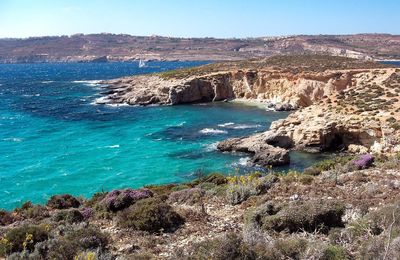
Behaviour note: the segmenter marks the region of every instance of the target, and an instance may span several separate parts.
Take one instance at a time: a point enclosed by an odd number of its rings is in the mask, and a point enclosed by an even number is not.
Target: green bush
[[[24,249],[31,252],[34,250],[34,246],[39,242],[47,240],[49,235],[48,232],[44,226],[30,225],[25,225],[20,227],[14,228],[8,231],[4,237],[8,243],[9,247],[3,243],[0,246],[0,255],[4,255],[8,252],[20,252],[24,250]]]
[[[127,228],[133,228],[133,229],[151,232],[169,231],[173,231],[177,228],[184,223],[184,219],[177,213],[172,209],[172,207],[159,198],[147,198],[149,199],[144,199],[137,202],[135,204],[119,213],[117,217],[117,223],[120,227]]]
[[[46,205],[51,208],[54,209],[60,209],[77,208],[79,207],[81,203],[80,204],[79,200],[72,196],[68,194],[63,194],[65,195],[58,195],[52,196],[49,200]]]
[[[249,174],[251,175],[233,176],[227,177],[228,183],[226,190],[226,198],[229,203],[233,205],[239,204],[246,200],[250,197],[256,195],[260,195],[265,193],[279,180],[276,176],[272,175],[264,176],[266,177],[261,177],[257,174]]]
[[[212,183],[216,185],[222,185],[227,183],[228,182],[226,177],[223,175],[218,173],[215,173],[202,177],[192,182],[196,185],[200,184],[201,183]]]
[[[88,228],[84,228],[72,231],[68,233],[63,237],[58,240],[55,244],[50,247],[48,255],[48,259],[63,259],[67,260],[72,259],[80,253],[80,252],[88,250],[103,250],[108,246],[109,242],[108,236],[96,228],[90,227]]]
[[[325,249],[321,260],[340,260],[347,259],[346,254],[346,252],[344,248],[340,246],[334,245],[328,245]]]
[[[192,246],[187,254],[181,252],[177,252],[176,259],[211,259],[215,260],[240,259],[256,259],[255,253],[243,242],[242,238],[235,234],[230,233],[225,236],[221,238],[205,240]]]
[[[340,202],[328,200],[311,200],[313,201],[297,202],[292,202],[286,205],[280,206],[275,206],[268,203],[266,205],[262,205],[249,213],[247,217],[247,224],[255,224],[266,230],[273,230],[279,232],[283,231],[296,232],[304,230],[310,232],[318,231],[321,232],[327,232],[330,228],[344,226],[341,219],[344,213],[345,209],[344,205]]]
[[[303,174],[314,176],[320,175],[322,171],[321,168],[313,167],[309,167],[305,169],[304,168]]]
[[[53,220],[57,222],[65,222],[69,224],[82,222],[84,219],[84,217],[80,211],[76,209],[71,209],[69,210],[63,210],[58,212],[53,216]]]
[[[327,171],[333,169],[338,165],[342,165],[342,166],[354,159],[354,156],[338,156],[338,157],[327,159],[326,159],[315,164],[311,167],[316,171],[318,170],[322,172],[323,171]]]
[[[201,202],[205,195],[205,190],[197,188],[190,188],[192,189],[187,189],[179,191],[176,191],[170,194],[168,199],[170,203],[174,203],[183,204],[193,205],[198,203]]]
[[[21,206],[21,208],[14,209],[14,211],[17,215],[23,219],[28,219],[41,220],[45,218],[49,217],[49,212],[46,207],[44,207],[40,205],[34,205],[29,201],[25,203]]]
[[[301,258],[301,254],[307,249],[307,241],[303,239],[280,239],[275,241],[274,246],[275,250],[277,251],[280,256],[279,258],[282,259],[299,259]]]

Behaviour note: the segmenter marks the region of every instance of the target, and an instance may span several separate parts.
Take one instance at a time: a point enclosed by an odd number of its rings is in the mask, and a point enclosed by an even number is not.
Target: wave
[[[121,146],[118,144],[115,145],[105,146],[107,148],[113,148],[111,149],[115,148],[119,148]]]
[[[98,83],[102,82],[102,80],[76,80],[71,82],[75,83],[79,83],[94,84],[100,84]]]
[[[259,124],[236,124],[232,122],[227,122],[229,123],[218,124],[219,128],[220,127],[231,129],[245,129],[258,128],[262,126]]]
[[[41,83],[45,84],[49,84],[55,82],[53,81],[42,81]]]
[[[226,127],[236,124],[232,122],[227,122],[229,123],[218,124],[219,127]]]
[[[167,125],[167,127],[181,127],[187,122],[185,121],[182,122],[174,125]]]
[[[106,104],[106,106],[113,107],[119,107],[130,106],[130,105],[126,103],[122,103],[118,104],[114,103],[116,104]]]
[[[98,87],[102,81],[103,80],[75,80],[77,81],[72,81],[72,83],[83,84],[87,86],[94,87]]]
[[[236,162],[235,162],[231,165],[235,167],[239,166],[243,167],[245,166],[249,166],[250,157],[244,157],[242,158],[241,158]]]
[[[227,132],[228,131],[218,129],[210,128],[205,128],[201,130],[200,129],[199,133],[204,134],[226,134]]]
[[[261,127],[261,125],[257,124],[252,125],[241,124],[231,127],[234,129],[248,129]]]
[[[4,141],[19,142],[23,141],[23,138],[18,138],[12,137],[14,138],[6,138],[2,140]]]

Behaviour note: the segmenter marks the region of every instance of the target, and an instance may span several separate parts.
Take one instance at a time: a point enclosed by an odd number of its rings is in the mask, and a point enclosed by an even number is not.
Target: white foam
[[[231,165],[235,166],[247,166],[249,165],[250,157],[245,157],[241,158],[236,162]]]
[[[40,83],[46,84],[53,83],[55,81],[43,81]]]
[[[261,125],[257,124],[249,125],[243,124],[239,124],[234,126],[231,128],[236,129],[248,129],[261,127]]]
[[[200,129],[199,133],[204,134],[226,134],[227,132],[228,131],[218,129],[210,128],[205,128],[201,130]]]
[[[23,141],[23,139],[21,138],[17,138],[13,137],[11,138],[6,138],[2,140],[4,141],[19,142]]]
[[[125,103],[122,103],[118,104],[106,104],[107,106],[114,107],[118,107],[129,106],[129,104]]]
[[[187,122],[185,121],[182,122],[174,125],[166,125],[169,127],[181,127]]]
[[[106,96],[102,97],[96,99],[92,102],[90,103],[91,105],[106,104],[109,102],[109,98]]]
[[[99,83],[103,81],[101,80],[75,80],[77,81],[73,81],[71,82],[76,83],[91,84],[99,84]]]
[[[261,127],[261,125],[257,124],[236,124],[232,122],[227,122],[229,123],[218,124],[219,128],[220,127],[231,129],[248,129]]]
[[[204,150],[208,152],[216,151],[217,149],[218,142],[213,143],[204,145]]]
[[[111,148],[111,149],[115,148],[119,148],[121,146],[118,144],[116,145],[105,146],[107,147],[105,148]]]
[[[227,122],[229,123],[218,124],[219,127],[225,127],[234,125],[236,123],[231,122]]]

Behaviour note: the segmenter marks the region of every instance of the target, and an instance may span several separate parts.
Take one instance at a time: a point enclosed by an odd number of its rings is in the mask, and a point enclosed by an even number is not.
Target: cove
[[[216,151],[216,143],[227,138],[247,135],[263,131],[269,128],[271,122],[287,116],[287,112],[269,112],[257,107],[234,103],[202,103],[190,105],[141,107],[95,105],[94,100],[100,96],[103,87],[98,84],[99,80],[137,74],[156,72],[204,64],[199,62],[151,62],[144,68],[138,68],[137,63],[76,63],[54,64],[1,64],[0,70],[0,208],[11,209],[21,205],[25,201],[29,200],[35,203],[44,203],[51,195],[67,193],[87,197],[98,191],[127,187],[140,187],[144,185],[191,181],[199,170],[205,173],[218,172],[229,174],[238,171],[251,171],[256,170],[245,167],[246,155],[242,154],[223,153]],[[291,165],[277,170],[297,169],[301,170],[320,159],[320,155],[291,152]]]

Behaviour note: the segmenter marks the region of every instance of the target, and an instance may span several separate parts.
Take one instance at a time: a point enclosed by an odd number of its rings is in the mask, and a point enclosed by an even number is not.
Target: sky
[[[383,33],[400,34],[400,0],[0,0],[0,38],[22,38],[34,36],[61,35],[70,35],[78,33],[121,33],[135,35],[155,35],[185,37],[202,37],[235,38],[305,34],[343,34],[366,33]]]

